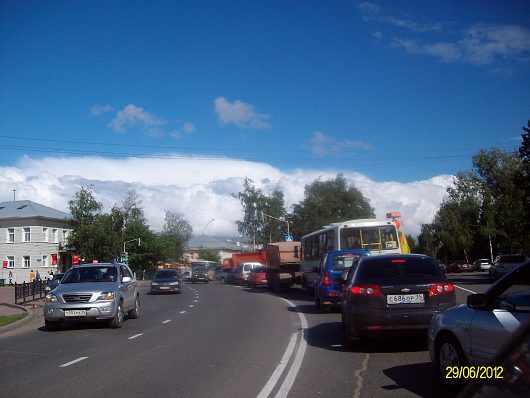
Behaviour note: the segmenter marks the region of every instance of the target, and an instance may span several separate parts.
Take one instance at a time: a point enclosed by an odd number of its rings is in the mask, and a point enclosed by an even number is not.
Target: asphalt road
[[[345,350],[339,311],[320,315],[307,292],[297,289],[276,296],[263,288],[254,289],[212,283],[208,284],[187,284],[181,295],[148,295],[146,286],[142,288],[140,319],[126,320],[122,329],[109,329],[102,325],[80,324],[66,324],[59,332],[47,332],[40,319],[15,332],[0,336],[0,353],[3,365],[0,374],[0,396],[23,397],[45,396],[64,397],[127,396],[248,397],[271,396],[308,397],[440,397],[452,395],[437,382],[429,357],[425,339],[417,338],[380,340]],[[449,274],[457,286],[457,303],[464,303],[469,292],[483,292],[489,285],[486,274]]]

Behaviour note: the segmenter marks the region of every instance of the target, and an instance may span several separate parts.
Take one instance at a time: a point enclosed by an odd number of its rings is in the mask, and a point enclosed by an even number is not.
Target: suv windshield
[[[406,284],[420,282],[428,283],[443,280],[443,276],[438,266],[434,263],[432,259],[424,258],[391,258],[386,259],[380,258],[371,258],[361,264],[356,277],[357,282],[362,283],[392,284],[397,282]]]
[[[66,274],[61,282],[62,284],[75,283],[100,282],[115,282],[117,278],[117,268],[114,266],[92,266],[88,267],[79,267],[71,268]]]
[[[205,272],[207,271],[207,267],[204,265],[197,265],[193,267],[193,271],[198,272]]]

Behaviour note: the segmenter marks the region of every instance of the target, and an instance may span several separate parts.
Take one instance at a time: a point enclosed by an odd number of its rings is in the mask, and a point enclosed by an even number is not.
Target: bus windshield
[[[387,224],[382,226],[341,228],[340,235],[341,249],[357,249],[380,250],[392,250],[399,249],[397,231],[395,226]]]

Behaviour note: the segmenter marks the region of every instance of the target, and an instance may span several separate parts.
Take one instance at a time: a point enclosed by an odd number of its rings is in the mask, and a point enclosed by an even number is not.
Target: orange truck
[[[238,267],[242,264],[248,262],[258,262],[265,265],[267,260],[267,251],[261,250],[262,251],[248,252],[234,253],[231,258],[224,259],[222,265],[222,269],[232,268],[234,269]]]
[[[268,243],[266,254],[267,275],[268,285],[269,289],[277,292],[293,285],[301,283],[300,260],[300,253],[301,243],[292,241]]]

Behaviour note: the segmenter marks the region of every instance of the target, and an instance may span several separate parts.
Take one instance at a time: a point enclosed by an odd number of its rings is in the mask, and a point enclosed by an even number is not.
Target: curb
[[[12,308],[19,309],[27,314],[25,317],[7,325],[0,327],[0,335],[6,332],[16,329],[25,325],[31,322],[35,317],[35,316],[32,310],[22,306],[14,304],[0,303],[2,305]]]

